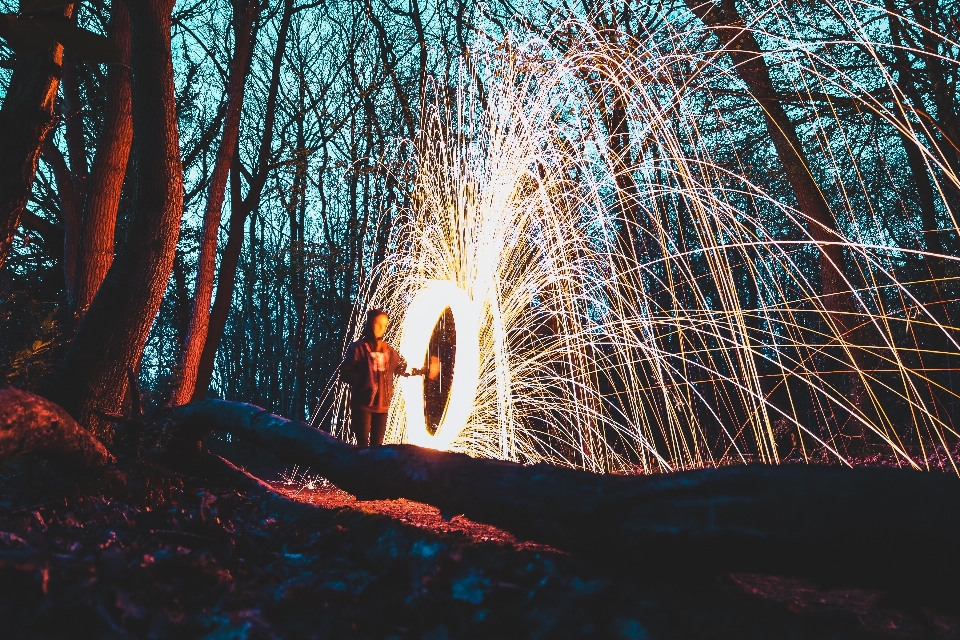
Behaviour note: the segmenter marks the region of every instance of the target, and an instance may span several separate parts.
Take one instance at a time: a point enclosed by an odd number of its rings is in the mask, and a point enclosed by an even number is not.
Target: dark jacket
[[[377,371],[376,356],[371,351],[370,344],[363,339],[352,343],[348,348],[340,368],[341,376],[352,388],[352,404],[356,407],[375,413],[387,413],[394,391],[394,376],[406,373],[407,363],[393,347],[383,341],[380,353],[384,354],[382,370]]]

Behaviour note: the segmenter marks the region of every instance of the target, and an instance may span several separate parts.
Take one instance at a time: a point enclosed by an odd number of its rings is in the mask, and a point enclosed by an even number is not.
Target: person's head
[[[384,310],[377,308],[368,310],[364,327],[364,337],[368,339],[375,339],[380,340],[384,337],[389,321],[389,316]]]

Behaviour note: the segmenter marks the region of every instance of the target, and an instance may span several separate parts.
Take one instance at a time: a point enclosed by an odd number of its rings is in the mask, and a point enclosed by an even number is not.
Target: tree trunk
[[[0,459],[25,453],[34,453],[69,467],[86,467],[103,466],[111,460],[111,456],[101,443],[82,427],[61,407],[36,395],[10,387],[0,387]]]
[[[88,166],[84,128],[83,102],[81,96],[79,70],[80,60],[66,52],[64,58],[62,83],[64,131],[74,192],[81,203],[85,199],[88,174]]]
[[[763,109],[766,128],[793,190],[799,209],[809,220],[808,227],[811,237],[820,244],[822,277],[821,287],[824,307],[843,323],[843,313],[846,309],[845,299],[850,290],[844,279],[844,259],[842,248],[835,244],[839,235],[834,218],[822,193],[811,175],[794,123],[789,119],[775,91],[761,48],[730,0],[723,0],[723,8],[711,2],[704,3],[699,0],[686,0],[688,6],[714,33],[732,59],[738,75],[746,84]]]
[[[930,180],[930,172],[917,141],[902,133],[901,138],[917,191],[918,201],[922,231],[922,249],[928,252],[942,255],[945,251],[937,222],[935,196]],[[888,26],[893,44],[893,54],[899,66],[898,71],[897,85],[901,92],[919,104],[923,104],[912,65],[906,52],[907,48],[904,43],[902,22],[893,3],[887,0],[886,5]],[[928,256],[924,258],[934,280],[941,281],[944,276],[943,258]],[[934,287],[937,291],[943,282],[934,282]],[[941,301],[943,297],[937,294],[937,302]]]
[[[137,370],[142,351],[161,303],[172,268],[183,209],[183,178],[179,144],[171,51],[171,20],[172,0],[143,0],[129,3],[132,32],[132,114],[136,138],[133,149],[137,170],[134,212],[126,245],[115,260],[80,325],[68,352],[52,382],[49,394],[83,424],[95,427],[95,433],[105,433],[96,410],[120,414],[128,386],[127,369]]]
[[[272,68],[265,113],[263,136],[259,149],[256,169],[249,181],[249,190],[246,198],[241,198],[240,178],[241,168],[238,154],[234,154],[232,171],[230,228],[218,278],[216,295],[210,315],[207,333],[197,367],[197,375],[192,400],[205,399],[211,380],[216,356],[232,303],[238,262],[244,240],[244,222],[248,215],[258,207],[269,169],[282,64],[286,48],[287,36],[293,12],[293,0],[285,0],[278,33],[278,39],[272,63]],[[251,240],[254,236],[251,221]]]
[[[130,17],[125,3],[121,0],[113,0],[110,35],[122,53],[124,63],[110,65],[107,77],[107,101],[102,130],[88,183],[87,194],[84,205],[77,260],[74,311],[81,318],[88,309],[114,258],[114,238],[119,205],[133,138],[130,70]]]
[[[289,286],[294,309],[293,340],[293,367],[292,390],[290,394],[290,402],[286,404],[285,415],[298,420],[304,418],[305,404],[305,383],[303,379],[305,371],[305,361],[304,350],[306,334],[307,272],[304,231],[306,207],[307,174],[310,151],[306,145],[304,126],[302,120],[297,122],[296,129],[295,168],[290,200],[287,204],[290,237],[289,246],[290,273]],[[305,83],[300,82],[299,109],[306,110]]]
[[[189,402],[194,394],[198,377],[198,369],[208,332],[216,264],[218,237],[227,180],[238,142],[240,121],[253,29],[254,18],[258,4],[251,0],[247,0],[234,12],[235,49],[227,86],[227,108],[222,137],[211,177],[209,193],[203,222],[199,263],[194,291],[189,325],[177,366],[178,384],[174,387],[170,401],[171,407]]]
[[[635,228],[641,224],[638,214],[639,206],[638,198],[639,190],[633,176],[632,146],[627,115],[627,106],[626,99],[621,90],[601,80],[590,82],[594,99],[607,132],[607,143],[615,182],[617,186],[617,196],[620,218],[620,226],[617,236],[617,245],[621,254],[635,261],[639,253],[646,252],[644,233],[635,234]]]
[[[960,522],[960,478],[954,475],[880,467],[854,469],[813,465],[741,466],[654,475],[602,475],[542,464],[525,465],[403,445],[359,449],[300,422],[283,419],[252,405],[210,399],[178,408],[169,419],[167,431],[173,438],[168,454],[197,450],[196,441],[215,430],[230,432],[232,441],[255,445],[288,463],[304,465],[362,500],[406,498],[437,506],[444,517],[462,514],[473,520],[495,525],[526,539],[538,541],[621,570],[655,572],[681,577],[696,572],[759,572],[845,582],[850,586],[877,586],[913,596],[928,606],[930,597],[953,603],[958,592],[953,578],[960,567],[960,551],[954,541]],[[111,460],[108,452],[56,405],[24,391],[0,387],[0,458],[30,451],[80,467],[101,466]],[[245,447],[235,451],[221,440],[220,451],[236,461]]]
[[[215,362],[215,356],[221,340],[232,303],[239,259],[245,234],[244,224],[248,213],[240,200],[239,185],[239,158],[235,155],[232,181],[231,212],[227,241],[222,257],[216,295],[210,315],[208,330],[197,367],[197,375],[192,400],[204,399],[210,384]]]
[[[65,287],[68,303],[72,308],[74,296],[73,284],[77,259],[78,238],[81,221],[81,209],[82,203],[77,196],[71,172],[61,151],[53,144],[48,136],[43,146],[42,156],[53,172],[60,202],[63,244],[62,252]]]
[[[304,465],[362,500],[405,498],[434,505],[447,515],[459,514],[506,529],[512,533],[621,568],[668,572],[674,576],[693,571],[751,571],[803,575],[907,589],[950,582],[960,564],[960,551],[954,541],[960,522],[960,479],[952,475],[885,468],[849,468],[800,465],[734,467],[645,476],[600,475],[542,464],[530,466],[402,445],[359,449],[301,423],[280,418],[252,405],[210,400],[179,408],[172,419],[188,442],[216,429],[271,452],[287,463]]]
[[[15,56],[13,73],[0,112],[0,128],[5,140],[0,150],[0,268],[4,264],[11,250],[14,237],[33,185],[43,142],[54,123],[54,108],[61,74],[63,47],[56,43],[50,50]],[[65,7],[39,13],[44,17],[63,17],[72,15],[73,4]]]
[[[866,354],[859,347],[864,346],[866,327],[857,327],[860,321],[855,298],[845,276],[845,259],[839,230],[828,204],[810,172],[808,163],[795,126],[786,113],[775,89],[760,45],[741,17],[733,0],[721,0],[720,5],[712,1],[686,0],[687,7],[710,28],[734,63],[735,70],[762,108],[767,132],[776,150],[796,199],[798,208],[807,219],[808,233],[818,246],[821,267],[820,300],[828,326],[828,332],[838,337],[835,353],[838,361],[847,360],[852,368],[846,375],[847,397],[856,408],[864,409],[868,394],[860,374],[867,370]],[[843,444],[848,454],[856,456],[863,453],[865,430],[862,423],[852,416],[842,428],[843,434],[853,439]]]

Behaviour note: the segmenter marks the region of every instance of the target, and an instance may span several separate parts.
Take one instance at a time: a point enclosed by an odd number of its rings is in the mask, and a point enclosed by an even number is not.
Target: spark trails
[[[390,249],[357,304],[385,307],[393,319],[388,339],[417,367],[436,319],[449,305],[458,324],[454,387],[443,427],[433,437],[423,429],[422,380],[406,381],[390,412],[387,442],[409,442],[520,462],[549,462],[602,472],[651,472],[763,461],[850,462],[851,434],[862,434],[894,464],[955,470],[958,434],[943,406],[958,400],[943,371],[960,350],[949,315],[923,297],[930,279],[906,274],[905,264],[931,254],[895,244],[884,229],[865,183],[844,186],[867,171],[842,126],[825,108],[807,134],[829,150],[810,169],[816,176],[839,227],[825,230],[784,197],[778,179],[741,148],[744,133],[715,87],[732,73],[721,52],[686,50],[691,33],[667,25],[626,45],[588,34],[580,45],[558,54],[545,40],[485,52],[484,100],[466,79],[449,105],[438,105],[424,119],[416,145],[410,203],[392,232]],[[786,81],[851,99],[888,125],[889,136],[873,146],[879,166],[902,134],[918,139],[904,105],[872,102],[870,88],[797,43],[777,41],[776,53]],[[818,265],[837,246],[848,261],[838,293],[822,288]],[[630,146],[622,149],[597,114],[597,104],[622,108]],[[927,147],[924,155],[955,188],[960,184],[936,149]],[[681,63],[697,70],[679,82],[674,68]],[[957,259],[936,254],[949,273],[957,272]],[[854,45],[872,52],[883,46],[864,37]],[[938,204],[952,221],[948,198]]]

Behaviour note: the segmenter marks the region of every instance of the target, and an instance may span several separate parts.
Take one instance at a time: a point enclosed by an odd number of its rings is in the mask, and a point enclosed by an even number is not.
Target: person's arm
[[[347,350],[339,367],[340,377],[349,384],[354,384],[357,365],[357,343],[351,343]]]
[[[411,373],[407,373],[408,362],[392,347],[391,348],[397,363],[394,370],[395,374],[406,377],[413,375],[419,375],[418,371],[414,369]]]

